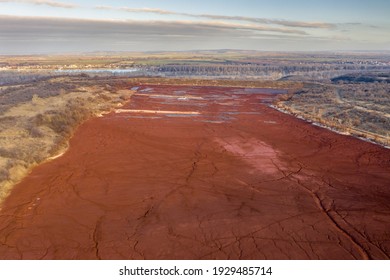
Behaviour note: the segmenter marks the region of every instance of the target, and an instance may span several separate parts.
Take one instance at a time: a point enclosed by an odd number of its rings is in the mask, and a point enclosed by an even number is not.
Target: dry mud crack
[[[64,155],[39,166],[15,188],[2,206],[0,214],[0,258],[5,259],[389,259],[390,253],[390,150],[349,137],[336,134],[281,113],[266,105],[274,96],[272,92],[254,89],[249,92],[236,88],[176,86],[141,86],[128,104],[120,110],[89,120],[78,129],[70,142],[70,147]]]

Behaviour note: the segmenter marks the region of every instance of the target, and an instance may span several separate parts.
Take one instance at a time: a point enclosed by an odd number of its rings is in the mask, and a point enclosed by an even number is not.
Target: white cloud
[[[212,15],[208,14],[197,14],[176,12],[167,10],[152,8],[137,8],[123,7],[101,6],[94,7],[98,9],[109,10],[115,10],[124,11],[132,13],[152,13],[162,15],[176,15],[189,17],[196,18],[200,18],[217,20],[240,21],[255,23],[268,24],[279,25],[287,27],[310,28],[321,28],[328,29],[336,27],[336,25],[331,23],[319,22],[292,21],[288,20],[278,19],[273,19],[261,18],[238,16]]]
[[[186,21],[180,20],[173,21],[117,20],[89,19],[43,17],[0,16],[0,54],[50,53],[108,51],[167,51],[213,49],[239,49],[270,50],[274,51],[281,50],[314,50],[337,49],[356,49],[360,46],[359,42],[340,37],[332,37],[333,33],[326,36],[314,36],[299,30],[230,22],[206,21]],[[361,47],[373,49],[381,47],[384,43],[370,42]]]
[[[79,7],[79,5],[61,2],[49,0],[0,0],[0,2],[7,3],[24,3],[36,5],[45,5],[53,7],[66,8],[74,8]]]

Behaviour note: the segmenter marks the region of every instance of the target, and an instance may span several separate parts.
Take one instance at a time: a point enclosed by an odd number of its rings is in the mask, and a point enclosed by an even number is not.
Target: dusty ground
[[[5,259],[344,259],[389,259],[390,253],[390,150],[349,137],[335,134],[284,114],[266,106],[273,96],[273,92],[269,90],[199,87],[142,86],[122,110],[88,121],[78,129],[70,143],[70,149],[61,157],[35,168],[31,174],[15,188],[2,207],[0,218],[0,258]]]

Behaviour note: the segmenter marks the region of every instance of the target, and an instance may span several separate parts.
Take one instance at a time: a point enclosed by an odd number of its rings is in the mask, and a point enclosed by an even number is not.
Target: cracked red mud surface
[[[70,142],[70,149],[61,157],[38,167],[15,188],[2,207],[0,219],[0,258],[5,259],[388,259],[390,255],[390,151],[378,146],[316,127],[267,107],[265,103],[272,99],[272,92],[229,88],[169,86],[145,86],[140,88],[123,110],[89,120],[79,128]]]

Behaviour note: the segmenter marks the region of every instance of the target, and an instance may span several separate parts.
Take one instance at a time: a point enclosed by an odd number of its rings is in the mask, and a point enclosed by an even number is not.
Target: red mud
[[[70,149],[61,157],[38,167],[15,188],[2,207],[0,219],[0,258],[5,259],[388,259],[390,255],[390,150],[346,136],[339,135],[284,114],[266,106],[263,102],[271,99],[273,94],[261,94],[241,89],[225,88],[150,86],[152,90],[142,91],[145,87],[141,88],[124,109],[177,111],[173,114],[127,111],[89,120],[79,128],[70,142]],[[177,112],[199,112],[199,115],[181,114]]]

